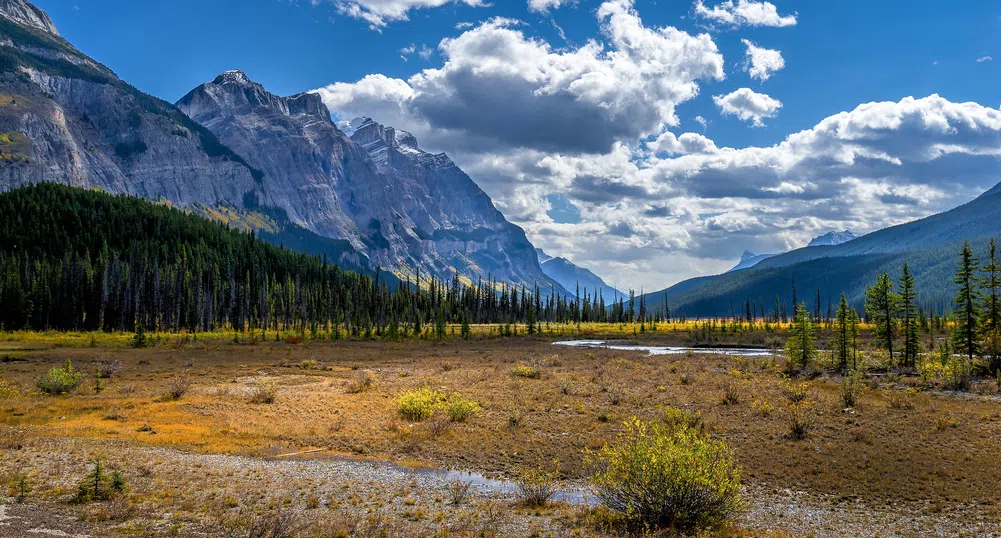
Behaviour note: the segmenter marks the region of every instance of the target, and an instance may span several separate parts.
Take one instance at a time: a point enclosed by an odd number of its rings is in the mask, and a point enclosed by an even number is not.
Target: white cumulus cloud
[[[450,3],[463,4],[474,7],[482,7],[491,5],[483,0],[328,0],[333,2],[339,11],[345,15],[364,20],[369,23],[371,27],[375,29],[386,26],[390,21],[408,20],[408,13],[414,9],[439,7]],[[312,0],[316,3],[322,0]]]
[[[747,88],[741,88],[728,94],[714,96],[713,101],[720,108],[722,115],[733,115],[744,121],[751,121],[753,126],[760,127],[764,125],[762,119],[774,117],[782,106],[781,102],[765,94],[759,93]]]
[[[745,69],[749,74],[751,78],[757,78],[763,82],[769,79],[771,75],[785,67],[785,62],[780,51],[761,47],[746,39],[742,39],[742,43],[746,46],[746,50]]]
[[[528,10],[539,13],[546,14],[551,11],[570,4],[577,0],[528,0]]]
[[[437,48],[446,61],[440,68],[425,69],[406,80],[368,77],[356,83],[339,83],[317,90],[337,116],[368,115],[418,132],[414,125],[429,124],[469,144],[518,147],[550,151],[605,152],[619,139],[645,137],[679,123],[674,107],[699,95],[700,81],[723,79],[723,58],[709,34],[693,35],[672,27],[654,28],[645,26],[629,0],[604,1],[596,12],[605,42],[591,41],[577,48],[557,50],[544,41],[526,36],[518,24],[507,19],[492,19],[454,38],[444,39]],[[373,95],[383,95],[388,100],[380,105],[372,102]],[[387,86],[382,91],[373,88],[377,83]]]
[[[780,15],[775,5],[767,1],[743,0],[727,0],[712,7],[707,7],[702,0],[697,0],[695,6],[695,15],[718,24],[723,24],[734,27],[749,26],[785,27],[794,25],[798,22],[796,15]]]

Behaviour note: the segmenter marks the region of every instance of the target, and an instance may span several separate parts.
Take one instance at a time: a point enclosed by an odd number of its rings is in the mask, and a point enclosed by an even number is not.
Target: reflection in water
[[[650,356],[665,355],[682,355],[690,352],[701,354],[723,355],[749,357],[768,357],[773,356],[772,352],[765,349],[743,348],[704,348],[684,347],[648,346],[621,344],[599,340],[576,340],[572,341],[562,341],[554,342],[554,345],[560,345],[573,347],[594,348],[629,351],[646,351]]]

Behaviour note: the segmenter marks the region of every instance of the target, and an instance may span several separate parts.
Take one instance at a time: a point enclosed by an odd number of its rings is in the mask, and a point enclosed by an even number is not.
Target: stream
[[[626,351],[645,351],[650,356],[673,355],[683,355],[690,352],[701,354],[739,356],[744,357],[770,357],[774,355],[770,350],[765,349],[730,347],[707,348],[695,347],[645,346],[599,340],[573,340],[571,341],[557,341],[552,345],[586,348],[595,348]]]

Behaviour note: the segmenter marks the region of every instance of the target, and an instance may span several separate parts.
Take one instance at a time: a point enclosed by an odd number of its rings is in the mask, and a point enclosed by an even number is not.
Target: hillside
[[[903,263],[907,262],[915,276],[920,305],[928,310],[947,311],[951,306],[953,296],[952,273],[963,242],[969,240],[978,255],[984,255],[990,238],[1001,236],[1001,184],[976,199],[952,210],[915,221],[877,231],[840,245],[807,247],[765,259],[750,269],[682,282],[666,290],[672,311],[693,316],[727,316],[743,310],[749,300],[771,316],[777,301],[791,311],[793,281],[796,285],[798,298],[814,309],[818,288],[821,296],[821,309],[826,312],[829,303],[836,303],[843,291],[858,309],[864,304],[864,289],[885,271],[897,279]],[[664,290],[651,294],[648,298],[649,308],[663,308]]]
[[[572,293],[579,288],[583,294],[584,290],[593,296],[599,296],[605,300],[607,304],[611,304],[615,297],[621,297],[626,295],[609,285],[601,278],[588,269],[577,265],[564,258],[550,256],[540,249],[536,249],[544,273]]]

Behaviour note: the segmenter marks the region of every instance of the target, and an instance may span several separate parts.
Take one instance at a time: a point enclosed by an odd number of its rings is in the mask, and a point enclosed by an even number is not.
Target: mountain
[[[238,71],[227,72],[184,97],[177,106],[142,93],[62,38],[46,13],[25,0],[0,0],[0,191],[41,182],[52,182],[137,196],[174,205],[241,229],[254,229],[264,239],[324,256],[347,267],[371,271],[381,266],[398,275],[412,275],[415,267],[425,276],[450,277],[458,273],[468,282],[489,274],[497,280],[551,288],[528,238],[496,209],[487,195],[446,156],[423,152],[411,135],[365,121],[349,136],[338,128],[317,94],[276,97]]]
[[[207,130],[168,103],[145,94],[119,79],[111,70],[88,57],[62,38],[45,12],[22,0],[0,0],[0,190],[41,182],[53,182],[130,194],[187,206],[197,202],[213,205],[240,201],[246,192],[254,190],[262,177]]]
[[[609,305],[616,296],[623,297],[623,293],[610,286],[602,279],[586,268],[580,267],[561,257],[553,257],[544,253],[541,249],[537,249],[539,260],[543,260],[541,266],[544,273],[573,294],[579,285],[582,294],[586,289],[590,295],[599,292]]]
[[[1001,236],[1001,183],[973,201],[943,213],[874,232],[839,245],[806,247],[763,260],[750,269],[686,281],[648,296],[648,309],[663,308],[665,292],[673,312],[696,316],[728,316],[743,309],[747,302],[752,302],[760,314],[761,306],[770,316],[777,302],[791,312],[793,285],[797,291],[798,300],[807,302],[811,309],[815,308],[817,290],[821,296],[821,309],[826,312],[829,304],[836,305],[842,291],[855,308],[862,309],[865,289],[884,271],[897,280],[903,264],[907,263],[916,280],[919,304],[927,310],[946,311],[950,309],[955,290],[951,279],[964,241],[970,241],[977,255],[983,259],[990,239]]]
[[[545,253],[542,249],[538,248],[535,248],[540,263],[544,263],[545,262],[552,259],[552,257]]]
[[[836,231],[833,231],[813,239],[807,246],[809,247],[820,246],[836,246],[858,238],[851,231],[845,230],[840,232]]]
[[[745,250],[742,255],[738,264],[728,271],[731,272],[749,268],[754,266],[764,260],[777,255],[778,254],[768,254],[758,255],[746,250]]]
[[[457,273],[470,284],[480,276],[532,286],[537,283],[548,289],[550,281],[541,270],[534,248],[520,228],[508,222],[493,204],[489,197],[445,155],[423,152],[414,136],[362,117],[344,125],[345,131],[336,125],[317,94],[305,93],[283,98],[271,93],[239,71],[229,71],[189,92],[176,105],[266,175],[254,196],[265,213],[281,215],[294,225],[318,235],[345,241],[366,259],[369,267],[382,267],[402,278],[413,275],[417,268],[423,276],[451,277]]]

